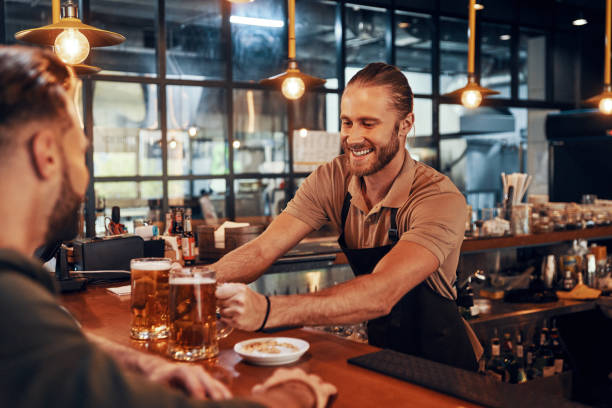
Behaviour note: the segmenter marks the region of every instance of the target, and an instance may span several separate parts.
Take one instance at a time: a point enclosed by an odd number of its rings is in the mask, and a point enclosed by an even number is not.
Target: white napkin
[[[215,244],[215,248],[225,248],[225,229],[228,228],[246,227],[250,225],[249,223],[241,223],[226,221],[214,232]]]
[[[127,286],[123,286],[111,288],[107,288],[107,291],[119,296],[130,295],[131,293],[131,285],[125,285]]]

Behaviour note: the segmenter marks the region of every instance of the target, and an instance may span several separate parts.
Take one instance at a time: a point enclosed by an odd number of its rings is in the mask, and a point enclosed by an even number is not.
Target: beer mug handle
[[[216,308],[217,326],[216,324],[217,329],[217,333],[216,335],[218,340],[222,339],[226,337],[233,331],[232,327],[220,321],[220,311],[219,307]]]

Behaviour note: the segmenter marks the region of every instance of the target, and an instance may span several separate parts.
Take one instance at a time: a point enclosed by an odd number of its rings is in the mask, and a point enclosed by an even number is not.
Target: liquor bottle
[[[173,234],[177,235],[181,237],[183,233],[183,218],[184,212],[183,208],[175,208],[174,213]]]
[[[527,349],[526,354],[526,361],[527,379],[531,380],[542,376],[541,368],[537,367],[535,363],[536,361],[536,356],[538,352],[538,347],[540,335],[537,329],[534,334],[532,342]]]
[[[497,329],[494,329],[494,335],[491,341],[491,356],[486,366],[486,373],[500,381],[503,381],[506,375],[505,372],[506,371],[502,360],[500,354],[500,342],[497,333]]]
[[[182,235],[182,246],[183,258],[185,266],[189,266],[195,264],[195,240],[193,232],[192,233],[191,215],[187,214],[186,213],[184,223],[184,231]]]
[[[525,357],[523,341],[523,335],[522,331],[518,331],[516,335],[515,347],[516,369],[516,373],[515,377],[511,377],[511,382],[516,383],[522,383],[527,381],[527,374],[525,364]]]
[[[551,341],[551,347],[553,355],[554,361],[554,370],[555,374],[561,373],[564,369],[565,358],[565,354],[561,342],[559,332],[556,326],[556,320],[553,319],[551,331],[550,335]]]
[[[547,326],[547,322],[544,320],[540,334],[539,339],[538,350],[536,355],[535,364],[539,370],[541,370],[543,377],[548,377],[554,375],[554,358],[552,350],[550,346],[549,330]]]
[[[172,235],[173,223],[173,215],[172,211],[168,211],[165,216],[165,229],[163,235],[168,236]]]
[[[504,335],[503,340],[501,344],[501,356],[503,364],[505,368],[504,378],[504,382],[512,382],[516,379],[517,375],[518,368],[515,356],[513,350],[513,346],[510,333],[506,332]]]

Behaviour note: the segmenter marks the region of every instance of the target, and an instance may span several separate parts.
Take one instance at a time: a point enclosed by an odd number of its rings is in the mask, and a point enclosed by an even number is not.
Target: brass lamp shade
[[[500,92],[487,88],[480,86],[477,82],[473,81],[469,81],[467,85],[461,88],[449,93],[442,95],[442,97],[447,97],[456,99],[460,100],[462,94],[466,91],[476,91],[480,92],[483,97],[486,96],[499,94]]]
[[[67,29],[77,29],[87,38],[91,47],[100,47],[116,45],[125,41],[125,37],[117,33],[101,29],[82,23],[79,18],[65,17],[56,23],[33,29],[22,30],[15,34],[15,38],[19,40],[41,45],[53,46],[57,36]]]
[[[91,75],[97,73],[101,71],[101,68],[84,64],[73,64],[75,65],[70,65],[70,66],[73,70],[77,76],[82,76]]]
[[[279,74],[259,81],[259,83],[265,86],[270,86],[280,88],[283,82],[286,78],[293,77],[297,77],[301,78],[307,88],[316,87],[322,86],[326,81],[326,80],[305,74],[299,70],[294,60],[289,63],[289,68],[284,72]]]

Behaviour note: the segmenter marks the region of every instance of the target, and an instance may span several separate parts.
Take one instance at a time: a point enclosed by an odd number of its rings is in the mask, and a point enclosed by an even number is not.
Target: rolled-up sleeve
[[[464,235],[466,211],[466,203],[464,198],[459,192],[440,192],[436,194],[431,194],[418,200],[407,214],[398,221],[404,224],[399,226],[404,232],[399,240],[417,243],[426,248],[438,258],[440,265],[442,265],[450,253],[462,244]]]
[[[330,201],[329,198],[330,189],[329,182],[325,183],[320,182],[325,178],[330,179],[326,166],[320,166],[304,180],[294,197],[287,205],[284,211],[307,224],[315,230],[319,229],[329,221],[329,218],[326,209],[330,205],[325,203]]]

